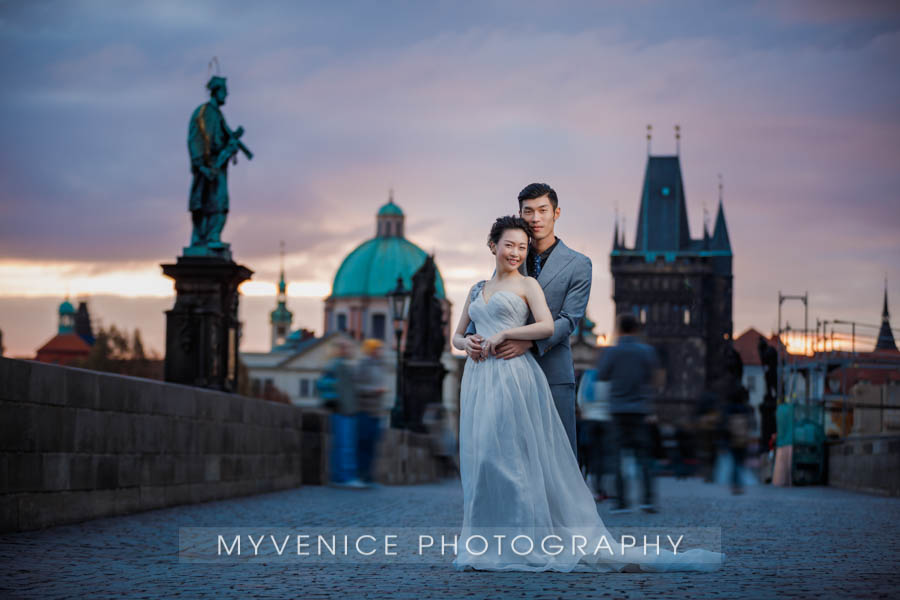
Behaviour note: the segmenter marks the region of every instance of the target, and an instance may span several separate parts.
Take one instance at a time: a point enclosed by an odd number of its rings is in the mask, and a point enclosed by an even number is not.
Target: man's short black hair
[[[532,183],[524,188],[518,195],[518,201],[521,210],[522,201],[535,199],[547,195],[554,210],[558,207],[558,198],[554,189],[546,183]]]
[[[636,317],[631,313],[623,313],[618,316],[616,322],[618,331],[623,334],[628,335],[636,333],[639,329],[639,323]]]

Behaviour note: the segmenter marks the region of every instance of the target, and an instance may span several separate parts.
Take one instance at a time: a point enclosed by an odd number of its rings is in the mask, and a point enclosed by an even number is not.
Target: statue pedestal
[[[405,360],[403,366],[403,396],[402,413],[395,417],[395,424],[391,427],[404,428],[417,433],[427,433],[427,427],[422,423],[427,404],[435,403],[439,405],[443,403],[443,380],[447,371],[441,362],[429,361]]]
[[[252,271],[230,260],[230,251],[227,258],[212,256],[178,256],[176,264],[162,264],[163,274],[175,280],[176,300],[174,307],[166,312],[166,347],[164,367],[164,381],[233,392],[238,388],[238,356],[240,333],[240,324],[238,320],[238,285],[251,277]]]
[[[215,258],[229,262],[233,261],[230,249],[230,244],[222,242],[208,244],[204,246],[193,246],[183,247],[183,258]]]

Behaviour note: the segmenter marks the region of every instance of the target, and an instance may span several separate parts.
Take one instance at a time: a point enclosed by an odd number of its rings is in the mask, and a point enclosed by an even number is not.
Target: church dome
[[[358,246],[344,259],[335,276],[332,289],[332,297],[383,297],[395,288],[397,277],[401,276],[407,291],[412,289],[412,276],[424,263],[427,255],[425,251],[403,237],[404,214],[391,198],[388,203],[381,207],[376,216],[376,236]],[[435,283],[437,298],[445,298],[445,292],[442,278],[438,270]]]
[[[404,238],[380,238],[376,237],[365,242],[352,251],[343,261],[335,276],[332,291],[332,297],[375,296],[383,297],[395,288],[397,277],[401,276],[407,291],[412,289],[412,275],[424,264],[427,254],[421,248]],[[437,298],[445,298],[445,293],[442,278],[438,270],[435,283]]]
[[[58,312],[59,316],[66,315],[75,315],[76,311],[73,305],[67,299],[60,304]]]

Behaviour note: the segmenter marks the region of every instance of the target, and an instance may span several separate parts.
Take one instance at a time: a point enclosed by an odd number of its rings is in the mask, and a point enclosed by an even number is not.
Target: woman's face
[[[494,246],[494,250],[498,272],[510,272],[518,269],[527,256],[528,248],[528,238],[525,232],[520,229],[507,229],[502,234],[499,240]]]

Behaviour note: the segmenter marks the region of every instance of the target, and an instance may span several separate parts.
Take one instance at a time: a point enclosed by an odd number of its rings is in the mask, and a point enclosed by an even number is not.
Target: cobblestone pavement
[[[462,495],[458,479],[420,486],[349,490],[313,486],[243,498],[165,509],[31,532],[0,536],[0,595],[4,598],[226,598],[230,597],[263,598],[584,598],[650,597],[671,598],[763,598],[820,597],[897,598],[900,587],[897,558],[900,553],[900,499],[876,497],[824,487],[777,488],[751,485],[743,496],[732,496],[726,488],[694,480],[659,479],[662,508],[658,514],[637,513],[610,515],[608,503],[599,508],[607,527],[719,527],[727,564],[715,573],[495,573],[454,571],[449,555],[444,564],[407,563],[386,565],[345,564],[334,566],[310,566],[299,561],[267,562],[188,563],[179,560],[179,527],[311,527],[459,527]]]

